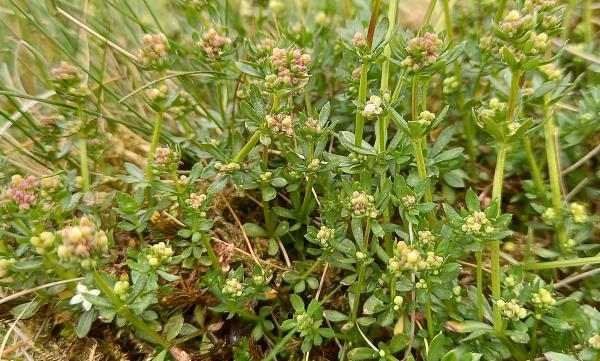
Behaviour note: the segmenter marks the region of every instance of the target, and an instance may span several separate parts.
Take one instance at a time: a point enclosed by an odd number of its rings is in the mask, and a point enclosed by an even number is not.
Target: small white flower
[[[71,298],[70,303],[72,305],[80,304],[85,311],[89,311],[92,307],[92,303],[85,299],[85,295],[90,295],[97,296],[101,293],[100,290],[96,289],[89,290],[84,284],[78,283],[76,287],[76,294]]]

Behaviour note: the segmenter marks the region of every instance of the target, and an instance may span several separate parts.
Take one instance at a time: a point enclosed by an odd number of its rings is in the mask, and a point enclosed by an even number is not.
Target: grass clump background
[[[598,361],[600,357],[599,153],[600,117],[598,3],[591,0],[410,1],[406,0],[167,0],[42,1],[4,0],[0,5],[0,121],[1,165],[0,212],[1,360],[246,360],[406,360],[451,361],[502,360]]]

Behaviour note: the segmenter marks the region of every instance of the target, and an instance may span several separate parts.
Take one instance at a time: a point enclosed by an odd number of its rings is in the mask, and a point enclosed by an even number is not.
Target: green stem
[[[568,259],[546,262],[542,262],[528,263],[524,264],[524,269],[529,270],[535,270],[552,269],[559,268],[576,267],[595,264],[600,264],[600,256],[596,256],[590,257]]]
[[[78,110],[80,120],[81,124],[80,139],[80,171],[82,179],[82,188],[85,194],[89,191],[90,187],[89,170],[87,150],[87,142],[85,133],[86,129],[86,118],[81,105],[79,105]]]
[[[309,268],[309,269],[302,274],[301,279],[303,280],[307,278],[309,276],[321,265],[322,261],[319,257]]]
[[[217,271],[221,276],[225,276],[222,270],[221,265],[215,252],[210,242],[210,238],[208,237],[202,237],[203,239],[203,243],[206,249],[208,254],[211,261],[212,266],[216,272]]]
[[[503,16],[506,5],[507,0],[500,0],[497,11],[495,17],[495,22],[498,23],[501,21]]]
[[[482,261],[483,251],[481,250],[475,253],[476,260],[477,266],[476,272],[477,294],[477,312],[479,321],[483,321],[483,302],[484,298],[483,289],[483,265]]]
[[[538,162],[535,157],[529,137],[523,137],[523,142],[527,155],[529,163],[531,170],[532,177],[534,182],[538,197],[543,200],[545,197],[545,190],[543,181],[540,170],[538,166]]]
[[[531,341],[530,360],[534,360],[536,358],[537,348],[537,340],[538,320],[534,318],[533,320],[534,324],[531,333],[530,339]]]
[[[380,93],[384,96],[388,93],[389,87],[390,63],[391,53],[392,55],[391,47],[388,42],[384,49],[384,55],[385,59],[382,66],[380,89]],[[380,118],[378,123],[377,142],[379,153],[383,153],[386,149],[387,137],[387,130],[389,123],[389,117]],[[398,5],[398,0],[391,0],[389,6],[387,15],[389,24],[386,34],[386,41],[390,41],[393,35],[396,22]]]
[[[314,182],[314,178],[311,173],[306,177],[308,178],[303,201],[301,208],[301,215],[305,217],[305,212],[307,212],[307,208],[312,194],[312,189]],[[310,141],[309,140],[308,147],[307,162],[310,164],[314,158],[314,142]]]
[[[366,265],[362,261],[358,267],[358,277],[356,285],[356,291],[354,296],[354,300],[352,310],[352,318],[351,320],[352,324],[355,324],[357,319],[358,314],[358,310],[360,306],[360,298],[364,282],[364,276]]]
[[[358,101],[362,104],[366,103],[368,78],[367,74],[368,70],[368,63],[363,63],[361,66],[361,73],[359,86]],[[355,124],[355,146],[360,147],[362,146],[362,140],[364,128],[364,117],[359,109],[357,109]]]
[[[232,161],[234,163],[239,163],[245,159],[246,157],[258,142],[260,139],[261,134],[261,130],[257,130],[248,141],[244,147],[235,155]]]
[[[585,0],[584,3],[583,17],[584,31],[584,39],[586,43],[592,45],[594,38],[594,31],[592,19],[592,0]]]
[[[424,28],[428,25],[429,25],[433,12],[437,2],[437,0],[431,0],[427,9],[425,17],[422,25],[417,34],[419,37],[421,33]]]
[[[564,12],[562,26],[563,24],[563,27],[561,35],[561,42],[564,43],[567,41],[570,35],[571,24],[573,15],[574,9],[577,3],[577,0],[569,0],[569,1]]]
[[[146,169],[146,181],[149,183],[152,178],[152,174],[151,161],[154,158],[156,150],[157,149],[160,137],[162,124],[163,122],[164,116],[163,112],[158,112],[157,115],[154,126],[153,135],[151,142],[149,153],[147,158]]]
[[[501,199],[505,161],[507,146],[501,142],[498,146],[498,150],[496,166],[494,177],[492,193],[492,200],[497,201],[499,205],[498,208],[500,213],[501,205]],[[492,296],[497,300],[501,298],[500,281],[500,240],[495,240],[490,242],[491,260],[491,270]],[[493,309],[493,322],[494,328],[497,334],[502,334],[502,320],[500,310],[494,302]]]
[[[547,157],[552,206],[556,214],[558,221],[555,227],[561,248],[565,249],[568,241],[568,236],[565,227],[563,209],[563,198],[560,177],[560,171],[556,138],[557,130],[555,126],[554,119],[552,112],[552,108],[546,98],[544,109],[544,113],[546,122],[544,125],[546,152]]]
[[[155,343],[165,348],[169,347],[169,342],[166,340],[159,334],[148,326],[145,322],[130,311],[127,304],[123,303],[120,298],[116,295],[108,284],[104,280],[98,271],[94,270],[93,275],[95,281],[102,292],[109,297],[119,313],[124,317],[133,325]]]
[[[273,360],[291,339],[298,330],[298,327],[295,327],[289,331],[282,339],[280,339],[267,356],[264,360],[265,361],[269,361]]]
[[[428,178],[423,151],[423,138],[417,138],[412,140],[413,146],[413,150],[415,155],[417,168],[420,180],[427,180]],[[424,197],[425,201],[430,203],[433,202],[431,190],[429,186],[425,192]],[[427,213],[427,217],[431,226],[435,225],[435,215],[434,210]]]
[[[434,330],[434,326],[431,307],[431,295],[429,295],[429,297],[426,302],[425,306],[426,314],[427,327],[430,339],[431,337],[432,339],[435,335]],[[427,286],[429,290],[430,288],[430,282],[428,282]]]

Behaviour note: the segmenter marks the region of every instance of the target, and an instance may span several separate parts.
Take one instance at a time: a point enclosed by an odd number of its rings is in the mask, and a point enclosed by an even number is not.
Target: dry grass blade
[[[65,280],[58,281],[42,285],[29,289],[18,292],[9,296],[5,297],[0,300],[0,304],[2,304],[12,300],[17,299],[23,296],[37,291],[43,289],[63,284],[81,281],[85,278],[79,277]]]

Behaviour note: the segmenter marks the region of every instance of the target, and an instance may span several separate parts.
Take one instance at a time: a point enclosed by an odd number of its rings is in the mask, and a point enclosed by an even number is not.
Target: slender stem
[[[264,360],[265,361],[269,361],[274,360],[276,356],[291,339],[298,330],[298,327],[295,327],[287,333],[283,338],[279,340],[275,346],[276,347],[273,347],[271,351]]]
[[[529,137],[523,137],[523,144],[526,151],[532,176],[534,182],[538,197],[543,200],[545,197],[545,189],[543,181],[539,167],[538,162],[535,158],[532,147]]]
[[[507,0],[500,0],[496,14],[495,18],[495,22],[498,23],[501,21],[503,16],[506,5]]]
[[[160,137],[162,124],[164,117],[163,112],[158,112],[157,115],[154,126],[153,135],[149,152],[147,159],[146,168],[146,181],[149,182],[152,177],[151,160],[154,158],[156,150],[157,149]]]
[[[419,36],[424,28],[428,25],[429,25],[433,12],[437,2],[437,0],[431,0],[427,9],[425,17],[422,25],[417,34],[417,36]]]
[[[354,300],[352,310],[352,324],[355,324],[357,319],[359,306],[360,306],[360,298],[362,291],[364,280],[364,276],[366,265],[362,261],[358,266],[358,277],[356,285],[356,290],[354,296]]]
[[[585,0],[584,3],[583,17],[584,31],[584,39],[586,43],[591,44],[594,39],[594,31],[592,19],[592,0]]]
[[[93,277],[102,292],[109,297],[118,310],[119,313],[123,316],[133,325],[139,330],[145,334],[155,343],[160,345],[165,348],[169,346],[169,342],[162,337],[162,336],[145,324],[145,322],[130,311],[127,304],[123,303],[120,298],[116,295],[108,284],[104,280],[98,271],[93,270]]]
[[[303,202],[301,208],[301,215],[304,216],[311,198],[312,193],[312,189],[314,182],[314,178],[311,173],[307,177],[307,183],[304,197]],[[314,158],[314,142],[309,141],[307,147],[308,145],[308,151],[307,160],[309,164]]]
[[[431,300],[432,294],[430,294],[427,300],[425,305],[426,315],[427,327],[430,339],[431,337],[432,339],[435,335],[434,330],[434,326],[431,307]],[[429,290],[430,288],[430,282],[426,282],[428,283],[427,286]]]
[[[557,261],[543,262],[530,263],[524,264],[524,269],[529,270],[556,269],[554,268],[580,267],[580,266],[596,264],[600,264],[600,256],[593,256],[595,257],[590,257],[567,259]]]
[[[390,44],[388,42],[384,49],[384,55],[385,59],[382,66],[380,89],[380,93],[384,96],[388,94],[389,88],[390,62],[391,55],[392,53]],[[377,137],[377,147],[380,154],[386,150],[387,137],[387,130],[389,123],[389,117],[385,117],[379,119]],[[393,36],[394,30],[396,23],[398,4],[398,0],[391,0],[389,6],[387,15],[389,23],[385,38],[389,42]]]
[[[561,35],[561,43],[565,43],[568,39],[570,35],[571,26],[572,18],[575,6],[576,6],[577,0],[569,0],[569,1],[564,12],[563,19],[563,27]]]
[[[531,333],[530,339],[531,341],[530,360],[532,360],[536,358],[537,348],[537,340],[538,321],[534,316],[533,320],[534,324]]]
[[[248,141],[244,147],[235,155],[232,161],[234,163],[238,163],[244,160],[246,157],[258,142],[260,139],[261,134],[261,130],[257,130]]]
[[[212,266],[216,272],[217,271],[221,276],[224,276],[224,274],[217,256],[210,242],[210,238],[208,237],[202,237],[203,239],[203,243],[206,249],[208,254],[211,261]]]
[[[78,110],[80,120],[81,124],[80,139],[80,171],[82,179],[82,188],[85,194],[88,192],[90,187],[89,170],[87,150],[87,141],[85,133],[86,129],[86,118],[81,105],[79,105]]]
[[[321,265],[323,259],[319,258],[309,267],[309,269],[303,273],[300,279],[304,280],[305,279],[309,276]]]
[[[482,261],[483,251],[481,250],[475,253],[476,260],[477,264],[476,274],[477,292],[477,312],[479,321],[483,321],[483,302],[484,298],[483,291],[483,265]]]
[[[414,154],[415,154],[417,168],[420,180],[424,180],[428,179],[426,168],[425,160],[423,152],[423,138],[417,138],[412,140]],[[431,226],[435,225],[435,215],[434,210],[427,212],[427,217],[429,222]],[[428,187],[424,194],[424,198],[426,202],[433,202],[431,190],[431,187]]]
[[[358,101],[363,104],[366,103],[367,90],[368,76],[367,74],[368,70],[368,63],[363,63],[361,66],[361,73],[359,86]],[[361,111],[357,109],[355,124],[355,146],[360,147],[362,144],[362,140],[364,128],[364,117]]]
[[[507,146],[501,142],[498,146],[498,150],[496,167],[494,177],[492,193],[492,199],[499,203],[499,212],[501,208],[501,199],[505,161]],[[491,270],[492,296],[497,300],[501,298],[500,281],[500,241],[496,240],[490,242],[491,260]],[[497,334],[502,334],[502,320],[500,310],[494,302],[493,309],[493,322],[494,328]]]
[[[551,194],[551,202],[557,218],[558,222],[555,227],[560,245],[563,249],[567,247],[568,237],[564,222],[563,205],[563,197],[560,178],[560,170],[556,140],[557,130],[555,126],[552,108],[548,101],[545,101],[544,108],[544,113],[546,120],[544,127],[546,151],[548,166],[549,178]]]

